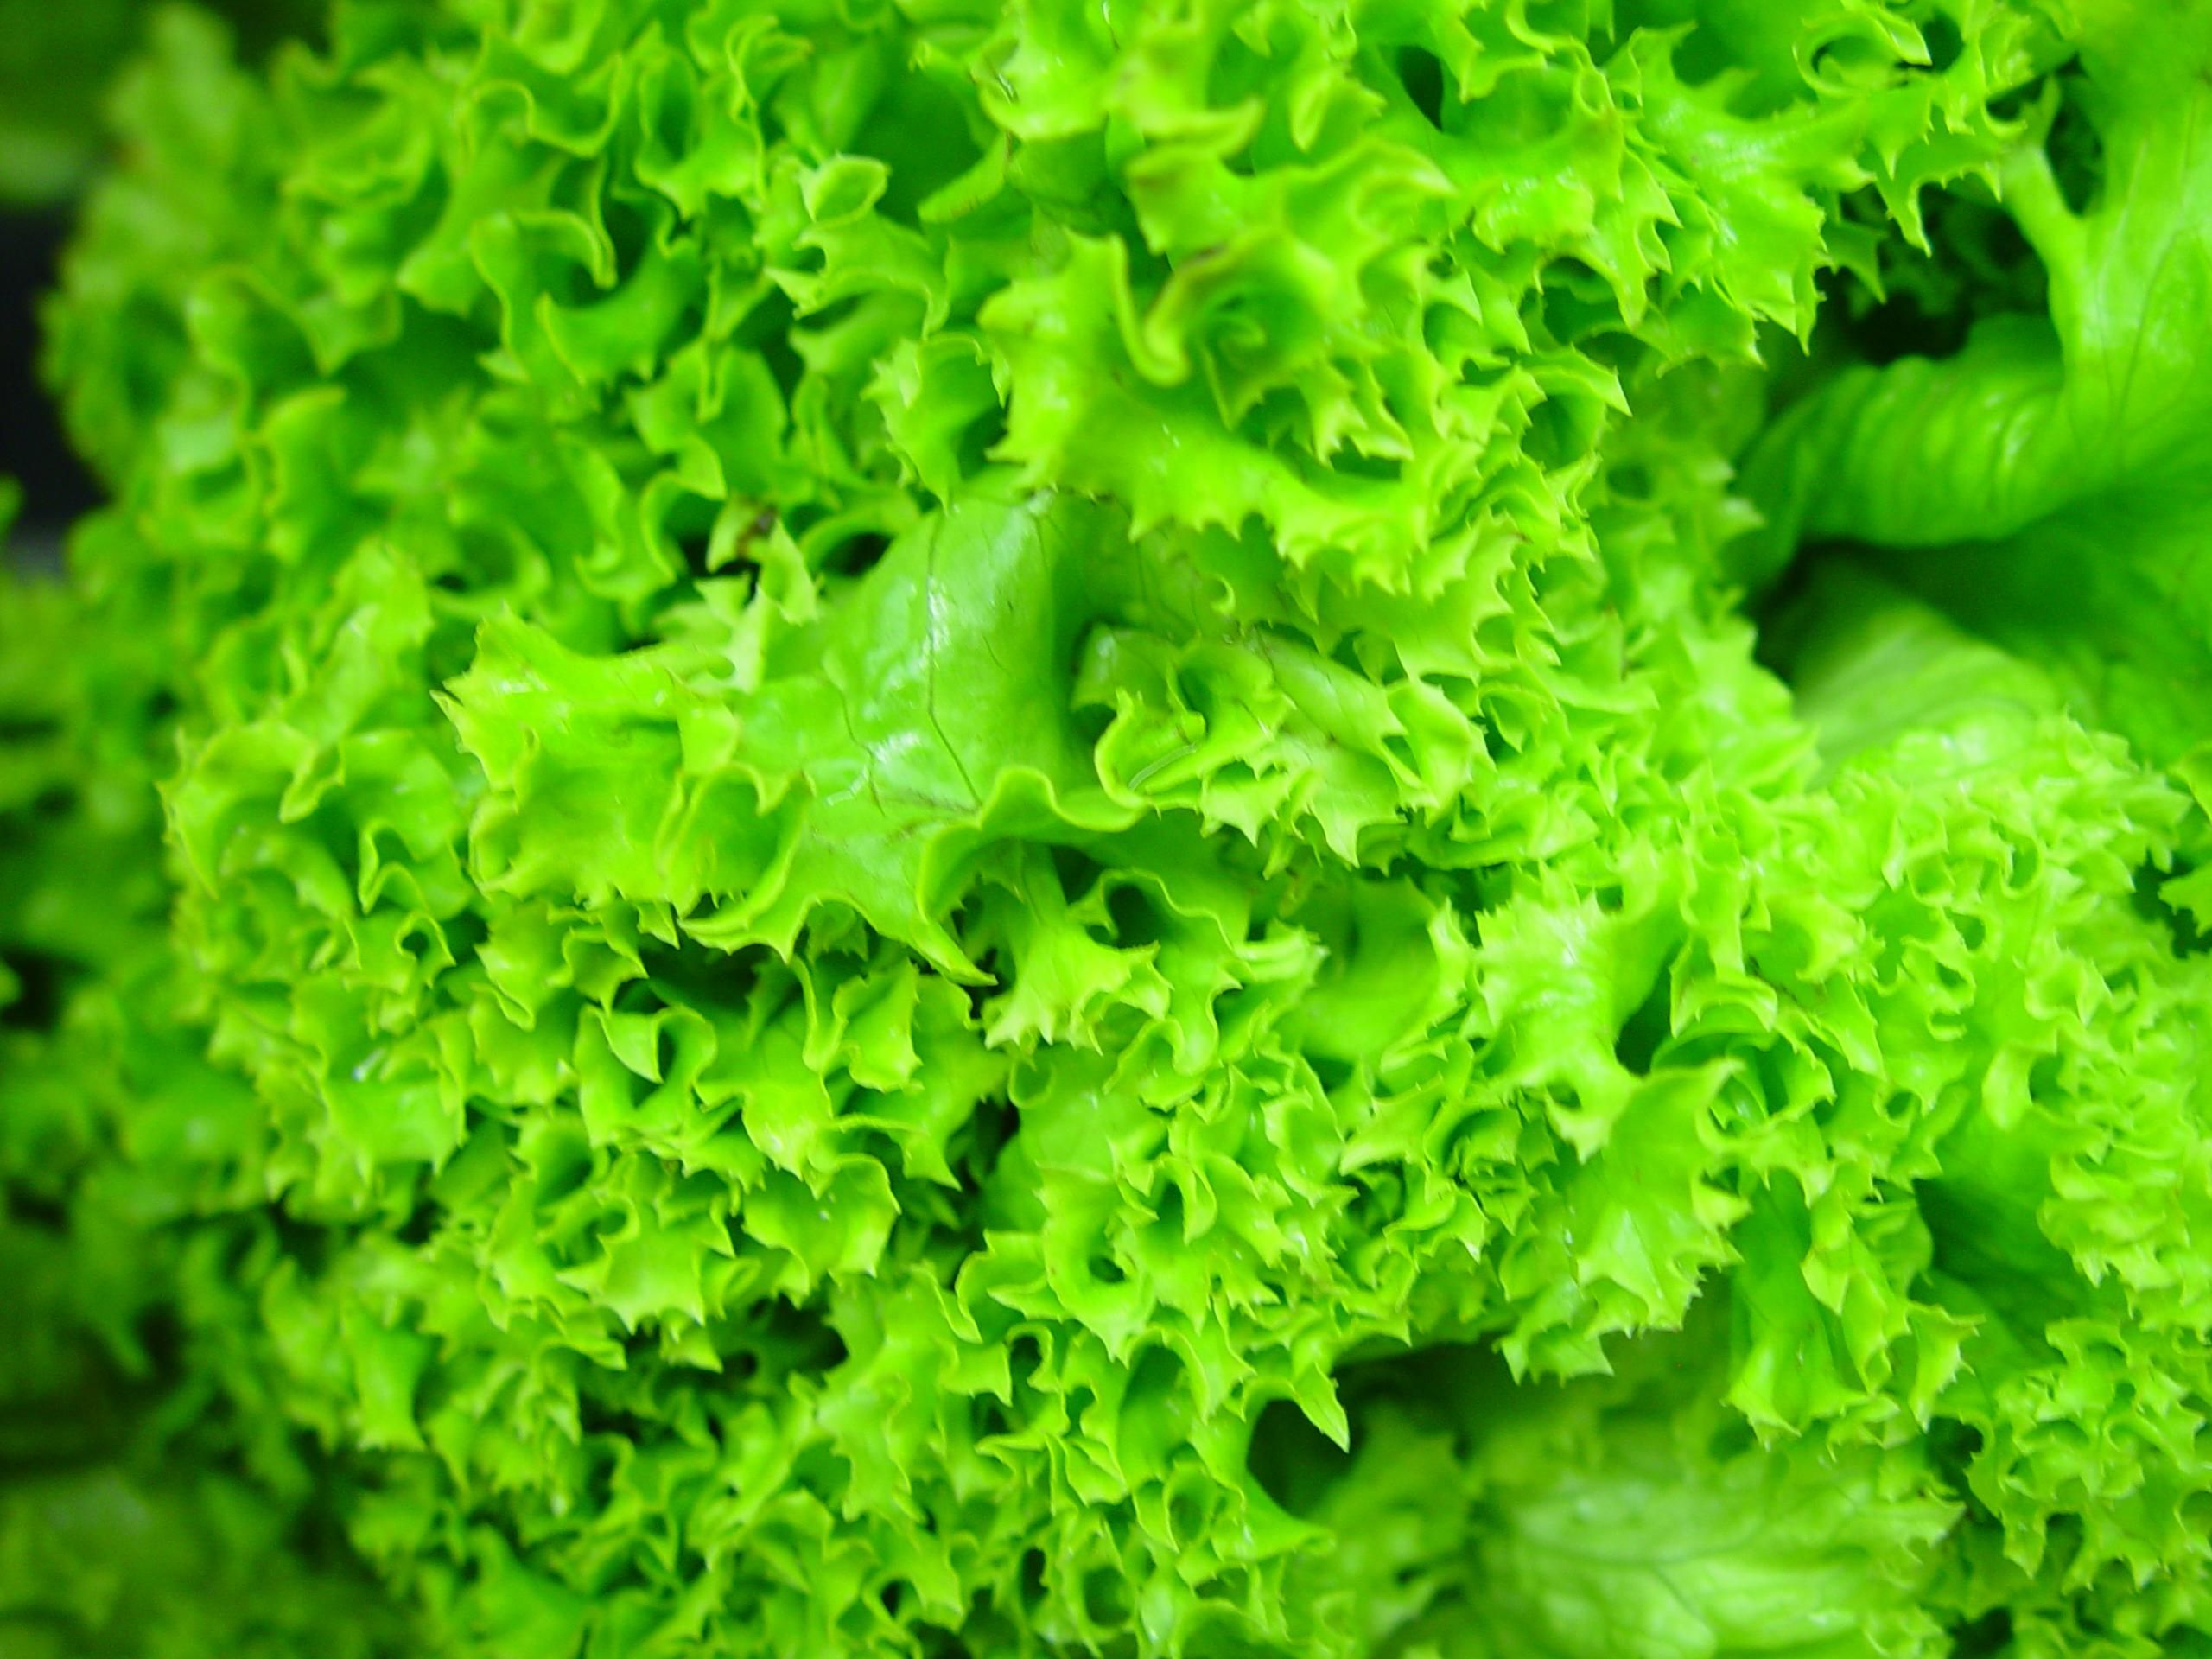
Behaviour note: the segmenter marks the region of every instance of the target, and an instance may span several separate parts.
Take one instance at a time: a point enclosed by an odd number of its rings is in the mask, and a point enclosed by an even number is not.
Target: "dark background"
[[[37,367],[41,347],[36,314],[40,299],[56,282],[58,257],[71,225],[67,209],[0,213],[0,474],[14,478],[24,491],[22,512],[8,538],[12,562],[39,567],[53,566],[70,522],[99,499],[96,486],[74,458],[62,433],[57,410],[40,382]]]

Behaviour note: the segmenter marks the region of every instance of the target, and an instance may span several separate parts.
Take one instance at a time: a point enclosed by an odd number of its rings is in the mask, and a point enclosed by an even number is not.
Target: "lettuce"
[[[130,0],[79,0],[67,6],[41,6],[22,0],[10,8],[0,37],[0,213],[50,211],[80,192],[103,158],[100,105],[116,63],[137,49],[145,9]],[[213,9],[239,27],[248,46],[259,52],[282,39],[313,34],[324,9],[314,0],[214,0]]]
[[[113,501],[78,527],[67,587],[2,591],[0,1253],[26,1260],[24,1420],[60,1440],[111,1377],[118,1403],[69,1478],[124,1482],[175,1571],[70,1628],[124,1654],[232,1610],[206,1553],[276,1585],[264,1650],[500,1656],[1310,1655],[1471,1659],[2145,1656],[2212,1649],[2212,1347],[2206,585],[2199,577],[2200,156],[2212,11],[2112,0],[1468,0],[1464,3],[353,0],[315,51],[245,71],[194,12],[163,11],[116,100],[130,162],[92,196],[47,332],[60,407]],[[11,1548],[0,1500],[0,1637],[54,1570]],[[87,1573],[152,1547],[120,1530],[63,1549]]]
[[[359,1659],[410,1653],[406,1621],[345,1549],[329,1477],[315,1449],[244,1393],[214,1400],[207,1380],[254,1319],[250,1284],[278,1249],[276,1218],[237,1177],[235,1156],[256,1134],[250,1089],[209,1064],[165,925],[168,896],[155,778],[164,653],[149,647],[148,619],[0,571],[0,705],[7,721],[0,786],[0,1652],[36,1659],[95,1653],[182,1659],[213,1653],[280,1659],[310,1652]]]
[[[1764,441],[1751,474],[1773,505],[1773,531],[1750,550],[1769,562],[1796,537],[1839,537],[1864,546],[1879,566],[1999,645],[2049,671],[2087,714],[2126,735],[2150,760],[2172,762],[2203,741],[2212,588],[2195,567],[2203,529],[2204,343],[2189,322],[2206,304],[2212,170],[2192,135],[2212,105],[2212,21],[2189,10],[2171,20],[2160,50],[2143,50],[2144,8],[2113,0],[2082,7],[2082,73],[2055,86],[2045,117],[2078,112],[2077,153],[2062,178],[2047,148],[2029,146],[2007,156],[1989,180],[2048,275],[2048,315],[1983,316],[1955,354],[1847,371],[1792,408]]]

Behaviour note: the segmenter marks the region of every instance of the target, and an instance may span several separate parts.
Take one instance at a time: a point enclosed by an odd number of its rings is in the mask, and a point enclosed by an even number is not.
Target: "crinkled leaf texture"
[[[336,1520],[414,1621],[406,1651],[540,1659],[972,1654],[1524,1659],[2190,1653],[2212,1642],[2208,967],[2201,490],[2203,5],[2100,0],[1187,0],[353,2],[324,52],[243,73],[192,13],[167,11],[118,102],[131,161],[91,202],[48,341],[72,429],[116,499],[79,531],[67,594],[8,594],[27,643],[7,660],[1,944],[19,1011],[0,1101],[0,1175],[58,1276],[37,1327],[151,1376],[156,1426],[271,1507],[261,1538]],[[1865,296],[1888,283],[1934,314],[2041,298],[1986,257],[2009,213],[2045,258],[2049,310],[1985,322],[1954,355],[1875,363]],[[2054,162],[2070,109],[2101,137],[2103,194],[2072,207]],[[1796,581],[1753,627],[1738,600],[1804,543]]]

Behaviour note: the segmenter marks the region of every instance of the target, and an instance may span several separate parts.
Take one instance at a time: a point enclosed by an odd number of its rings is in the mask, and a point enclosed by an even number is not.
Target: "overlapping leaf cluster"
[[[256,1342],[252,1286],[282,1253],[276,1220],[236,1154],[259,1133],[251,1089],[211,1064],[164,924],[168,896],[154,785],[167,659],[146,617],[80,567],[85,590],[0,579],[0,1651],[28,1659],[72,1659],[87,1654],[190,1659],[213,1653],[281,1659],[311,1652],[357,1659],[410,1652],[404,1625],[346,1557],[329,1471],[307,1439],[251,1390],[235,1357]]]
[[[41,1107],[61,1057],[10,1065],[4,1174],[138,1289],[72,1285],[72,1318],[127,1350],[149,1300],[175,1308],[188,1418],[213,1401],[223,1454],[308,1514],[334,1509],[442,1650],[482,1655],[2161,1654],[2212,1640],[2204,1513],[2212,1211],[2203,1135],[2206,722],[2192,718],[2210,587],[2182,553],[2202,471],[2199,9],[2158,31],[2125,3],[1421,3],[457,0],[341,7],[328,51],[250,78],[183,12],[123,95],[136,163],[97,197],[52,326],[57,384],[118,504],[78,538],[73,682],[32,669],[20,698],[90,697],[6,809],[35,822],[62,781],[117,814],[118,876],[24,831],[26,888],[110,941],[166,891],[132,805],[161,778],[175,906],[115,962],[10,909],[1,943],[67,959],[55,1054],[119,1081]],[[1986,297],[1980,268],[1914,251],[1950,215],[2016,213],[2050,264],[2053,336],[2016,318],[1943,362],[1854,366],[1853,334],[1774,378],[1829,287],[1898,272],[1937,309]],[[1808,534],[1898,550],[1805,584],[1758,659],[1737,589]],[[2102,137],[2105,194],[2082,214],[2037,158],[2068,110]]]

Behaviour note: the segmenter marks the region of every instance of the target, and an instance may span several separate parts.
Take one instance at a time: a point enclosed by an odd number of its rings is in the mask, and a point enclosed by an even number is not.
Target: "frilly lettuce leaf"
[[[410,1652],[409,1622],[339,1541],[330,1472],[296,1427],[255,1409],[254,1378],[269,1360],[235,1278],[271,1261],[276,1236],[260,1174],[258,1104],[245,1081],[212,1064],[165,926],[170,893],[149,765],[168,734],[157,631],[51,582],[0,572],[0,1650],[35,1659],[95,1653],[126,1659],[175,1659],[214,1652],[278,1659],[309,1651],[365,1659]]]
[[[2094,137],[2094,177],[2062,181],[2040,134],[2007,153],[1993,174],[2001,200],[2049,274],[2049,313],[1986,316],[1956,354],[1845,371],[1785,413],[1752,462],[1753,488],[1772,502],[1773,530],[1751,552],[1770,561],[1800,536],[1845,539],[1879,549],[1883,569],[1983,633],[2050,670],[2088,717],[2125,734],[2158,762],[2177,760],[2206,732],[2205,650],[2212,599],[2193,550],[2203,537],[2204,340],[2194,322],[2205,308],[2212,176],[2196,135],[2205,115],[2212,27],[2192,8],[2169,17],[2119,0],[2082,5],[2082,68],[2064,92]],[[2155,27],[2158,49],[2140,45]]]
[[[1380,1650],[1453,1659],[1540,1659],[1604,1652],[1678,1659],[1783,1654],[1834,1658],[1950,1652],[1944,1631],[1924,1605],[1960,1514],[1919,1446],[1759,1446],[1712,1388],[1711,1367],[1727,1351],[1703,1310],[1683,1333],[1639,1343],[1612,1376],[1535,1389],[1515,1385],[1491,1356],[1442,1347],[1414,1362],[1371,1362],[1348,1373],[1360,1434],[1351,1458],[1271,1427],[1255,1463],[1291,1504],[1341,1539],[1339,1556],[1325,1569]]]
[[[2184,756],[2193,704],[2083,696],[2114,609],[2048,613],[2069,651],[1848,573],[1817,575],[1761,643],[1736,584],[1801,534],[1916,546],[2060,522],[2039,415],[1994,438],[1967,410],[2064,404],[2064,354],[1999,329],[1948,365],[1768,372],[1837,281],[1877,282],[1927,230],[1923,196],[1993,178],[2031,204],[2034,143],[2077,48],[2118,137],[2187,173],[2123,10],[2013,4],[791,4],[360,3],[259,77],[175,11],[119,99],[135,162],[94,197],[50,324],[50,364],[79,442],[116,493],[73,550],[80,667],[9,671],[8,809],[35,826],[57,779],[117,815],[119,880],[35,830],[22,857],[60,914],[0,906],[1,950],[69,956],[125,1070],[91,1091],[41,1045],[9,1071],[6,1184],[64,1211],[89,1326],[126,1355],[157,1306],[177,1325],[175,1399],[260,1489],[343,1529],[416,1620],[416,1650],[466,1655],[1599,1655],[2149,1653],[2204,1640],[2209,1197],[2202,1045],[2212,971],[2183,929],[2212,776]],[[2099,435],[2106,486],[2137,478],[2136,412],[2183,457],[2185,334],[2114,207],[2108,277],[2146,284],[2137,313],[2053,302],[2082,340],[2159,350]],[[1317,1492],[1274,1463],[1286,1420],[1342,1465]],[[1905,445],[1866,413],[1891,397],[1952,442]],[[2149,610],[2122,560],[2098,581]]]

